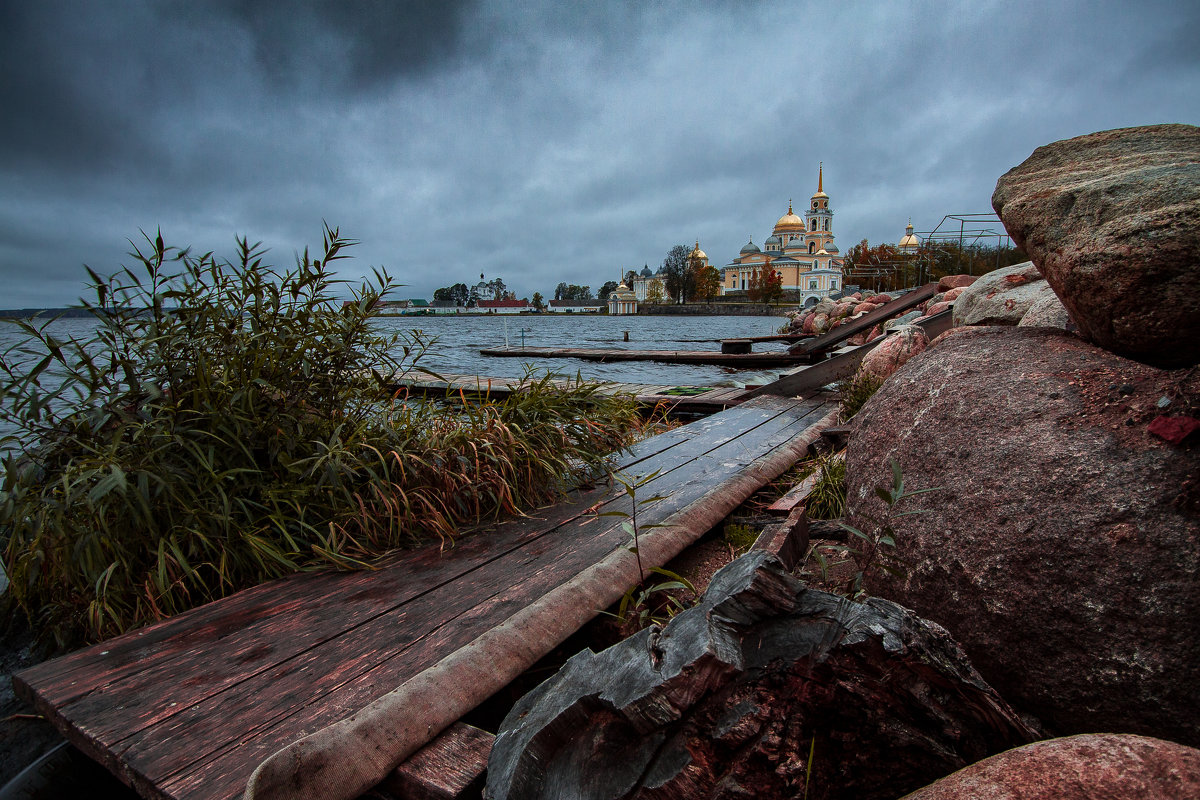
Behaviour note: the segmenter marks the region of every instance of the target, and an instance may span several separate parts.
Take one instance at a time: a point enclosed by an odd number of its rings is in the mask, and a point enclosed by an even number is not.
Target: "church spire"
[[[823,192],[823,162],[819,162],[819,170],[818,189],[818,193]]]

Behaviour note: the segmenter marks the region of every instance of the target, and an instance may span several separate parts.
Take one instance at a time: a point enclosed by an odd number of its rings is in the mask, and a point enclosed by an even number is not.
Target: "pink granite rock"
[[[982,276],[955,298],[953,318],[955,326],[968,325],[1017,325],[1026,312],[1047,285],[1037,268],[1030,261],[994,270]]]
[[[1200,796],[1200,750],[1159,739],[1130,735],[1088,734],[1037,742],[998,754],[962,769],[924,788],[906,796],[903,800],[1197,800]]]
[[[955,287],[945,291],[941,297],[941,302],[953,302],[962,294],[966,287]]]
[[[926,317],[931,316],[951,308],[953,304],[945,301],[941,301],[930,306],[924,312]]]
[[[925,349],[929,342],[927,335],[921,327],[912,324],[899,327],[880,344],[865,356],[861,365],[861,370],[882,379],[888,378],[908,360]]]
[[[897,371],[855,416],[847,458],[848,522],[861,528],[885,512],[873,489],[891,482],[889,459],[897,460],[909,489],[941,487],[895,510],[925,509],[928,513],[895,519],[897,551],[910,564],[904,578],[870,575],[868,589],[943,624],[962,643],[985,678],[1014,706],[1038,716],[1059,733],[1109,731],[1161,736],[1193,746],[1200,745],[1200,538],[1200,447],[1168,445],[1148,432],[1161,396],[1196,397],[1200,380],[1191,370],[1164,371],[1111,354],[1064,331],[1030,327],[964,327],[951,330]]]
[[[959,275],[951,275],[942,277],[939,281],[937,288],[939,292],[943,292],[953,288],[961,288],[971,285],[977,278],[977,276],[961,274]]]
[[[855,314],[866,313],[876,310],[879,306],[876,304],[868,302],[861,302],[855,306],[854,311]]]
[[[1046,276],[1086,338],[1113,352],[1160,366],[1182,366],[1200,363],[1200,128],[1192,125],[1159,125],[1099,132],[1038,147],[1027,160],[1000,178],[991,202],[1011,236]]]

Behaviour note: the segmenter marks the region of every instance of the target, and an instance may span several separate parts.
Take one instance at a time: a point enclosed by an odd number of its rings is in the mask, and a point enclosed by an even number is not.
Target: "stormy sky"
[[[429,298],[438,286],[500,276],[521,297],[552,294],[559,281],[599,286],[629,267],[658,266],[672,245],[699,241],[717,267],[725,265],[751,236],[760,245],[792,198],[800,209],[815,190],[821,161],[842,252],[861,239],[895,242],[910,215],[918,231],[931,229],[947,214],[988,211],[996,179],[1041,144],[1102,129],[1165,122],[1200,123],[1200,6],[1175,2],[704,2],[339,2],[0,0],[0,308],[69,305],[85,292],[83,263],[104,274],[128,263],[129,240],[160,228],[167,243],[231,255],[235,234],[264,242],[274,263],[287,267],[304,246],[319,247],[323,219],[360,242],[339,272],[352,281],[382,265],[407,286],[397,296]]]

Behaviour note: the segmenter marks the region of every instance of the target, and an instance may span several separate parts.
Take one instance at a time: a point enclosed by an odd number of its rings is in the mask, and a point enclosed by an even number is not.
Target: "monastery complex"
[[[834,240],[830,199],[823,189],[823,167],[819,167],[817,192],[813,194],[801,217],[794,213],[790,200],[787,213],[780,217],[761,248],[751,240],[742,247],[738,255],[721,269],[721,296],[745,294],[755,270],[772,269],[781,277],[783,291],[798,298],[801,305],[810,306],[841,290],[843,259]],[[646,301],[651,282],[662,279],[662,275],[652,275],[645,269],[640,277],[634,280],[631,289],[640,303]],[[697,243],[690,256],[707,266],[710,259]]]

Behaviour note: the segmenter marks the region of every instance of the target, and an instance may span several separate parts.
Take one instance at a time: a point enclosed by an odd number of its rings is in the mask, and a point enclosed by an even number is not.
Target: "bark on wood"
[[[676,617],[662,630],[652,628],[596,655],[587,650],[569,661],[558,674],[518,702],[502,726],[492,749],[485,797],[495,800],[634,798],[793,798],[894,798],[986,756],[1028,742],[1035,736],[979,676],[944,630],[887,601],[852,602],[831,594],[805,589],[765,552],[752,552],[716,575],[701,605]]]

